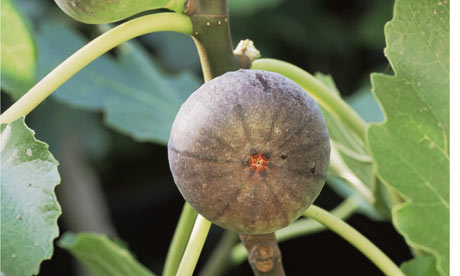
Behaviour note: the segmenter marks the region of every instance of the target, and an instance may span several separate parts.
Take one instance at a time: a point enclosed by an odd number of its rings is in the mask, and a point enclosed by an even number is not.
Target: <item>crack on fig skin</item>
[[[249,143],[252,144],[253,144],[250,136],[250,130],[245,118],[244,113],[243,107],[239,104],[237,104],[234,108],[238,115],[242,124],[244,131]]]
[[[169,148],[176,153],[187,157],[198,159],[204,161],[220,163],[233,163],[240,164],[240,161],[238,160],[219,160],[216,158],[208,156],[201,155],[199,154],[186,151],[180,151],[176,149],[172,146],[169,147]]]

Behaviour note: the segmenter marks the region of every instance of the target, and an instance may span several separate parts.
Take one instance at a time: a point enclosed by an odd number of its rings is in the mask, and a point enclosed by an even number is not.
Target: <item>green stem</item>
[[[295,221],[291,226],[277,231],[277,238],[280,242],[283,241],[308,234],[319,232],[326,229],[325,226],[312,219],[307,218]],[[333,215],[343,220],[348,219],[358,209],[359,205],[357,196],[350,196],[338,206],[331,211]]]
[[[187,203],[185,203],[177,226],[166,258],[165,264],[162,275],[165,276],[175,276],[186,247],[186,245],[192,231],[197,215],[196,211]]]
[[[311,219],[300,219],[290,224],[288,227],[278,230],[276,233],[276,238],[278,242],[280,242],[302,236],[310,234],[319,232],[323,230],[328,229],[326,227],[315,220]],[[350,196],[338,206],[331,211],[332,214],[344,220],[348,218],[357,210],[359,206],[359,202],[357,196]],[[233,265],[237,265],[242,262],[247,258],[247,252],[241,242],[232,249],[231,257],[231,261]]]
[[[193,27],[193,32],[192,36],[198,51],[199,56],[205,82],[206,82],[229,71],[233,71],[237,70],[241,67],[237,59],[233,53],[233,47],[230,32],[228,8],[226,0],[188,0],[186,10],[192,21]]]
[[[212,223],[200,215],[198,215],[192,232],[188,243],[183,256],[176,275],[185,276],[190,276],[192,275],[203,247],[208,233]]]
[[[226,230],[211,254],[211,257],[207,261],[204,267],[200,271],[199,275],[203,276],[210,275],[220,275],[224,274],[225,270],[231,265],[231,260],[230,256],[232,247],[239,241],[238,234],[232,231]],[[242,249],[246,252],[246,250]]]
[[[192,34],[192,24],[190,18],[187,16],[174,13],[158,13],[137,18],[122,24],[103,34],[95,39],[73,54],[47,75],[7,110],[0,116],[0,123],[9,123],[29,113],[48,96],[67,80],[91,62],[106,52],[126,41],[141,35],[153,32],[166,31],[172,31],[187,34]]]
[[[302,69],[296,66],[286,62],[274,59],[258,59],[253,62],[251,69],[257,69],[271,71],[284,75],[297,83],[304,89],[324,108],[339,118],[353,130],[360,138],[364,143],[366,140],[366,134],[367,126],[364,120],[340,97],[329,89],[329,88],[316,78]]]
[[[392,276],[404,276],[404,274],[397,265],[393,263],[389,257],[385,255],[382,251],[358,231],[342,220],[323,209],[314,205],[313,205],[305,211],[304,215],[316,220],[331,230],[335,232],[350,243],[360,251],[387,275]]]

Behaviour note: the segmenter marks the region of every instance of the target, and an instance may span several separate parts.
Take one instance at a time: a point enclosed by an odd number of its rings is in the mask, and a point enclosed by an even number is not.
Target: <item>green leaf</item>
[[[0,42],[1,54],[1,85],[2,89],[10,94],[14,100],[21,97],[35,82],[36,55],[35,48],[35,43],[33,38],[27,21],[20,13],[11,0],[2,0],[1,17],[1,38]]]
[[[374,169],[371,158],[368,153],[365,145],[357,135],[351,130],[339,119],[321,107],[322,112],[327,124],[331,141],[331,164],[328,173],[330,177],[336,177],[345,181],[349,188],[343,187],[344,182],[329,179],[328,182],[333,189],[340,194],[345,196],[349,196],[350,188],[357,194],[361,195],[362,200],[360,204],[361,210],[365,210],[367,215],[372,214],[372,218],[376,218],[376,210],[379,214],[379,218],[389,218],[390,216],[387,205],[382,197],[380,188],[375,180]],[[340,94],[331,76],[316,73],[315,76],[337,94]],[[375,209],[374,212],[368,212],[369,208]]]
[[[418,257],[411,260],[403,263],[401,266],[402,271],[408,276],[438,276],[439,274],[436,269],[435,263],[435,259],[433,257],[429,256],[426,256],[422,257]]]
[[[184,101],[199,85],[199,81],[190,73],[183,73],[173,77],[163,72],[152,60],[148,53],[132,41],[117,48],[117,60],[105,54],[86,67],[58,89],[52,96],[58,100],[76,107],[97,111],[103,111],[108,125],[140,141],[151,141],[163,144],[167,143],[171,126],[177,112]],[[40,76],[45,75],[58,64],[80,47],[87,42],[80,35],[64,25],[48,22],[42,26],[38,33],[37,39],[41,50],[38,66]]]
[[[61,209],[56,199],[54,191],[56,185],[61,181],[57,169],[58,163],[48,151],[48,145],[35,139],[34,132],[25,125],[23,117],[10,124],[1,126],[1,248],[1,274],[6,276],[13,275],[19,276],[37,274],[39,270],[39,266],[42,261],[51,257],[53,253],[53,241],[58,235],[57,219],[61,213]]]
[[[194,42],[190,38],[179,33],[171,32],[156,32],[143,36],[142,41],[151,46],[156,54],[156,56],[163,65],[176,72],[182,71],[186,68],[192,70],[197,71],[201,70],[201,67],[198,54]]]
[[[435,256],[437,269],[443,276],[449,273],[449,144],[449,1],[428,0],[420,1],[396,1],[394,18],[385,27],[387,46],[385,53],[396,75],[391,76],[374,73],[371,77],[374,93],[384,110],[386,121],[382,124],[372,124],[368,132],[368,143],[377,167],[377,173],[382,181],[393,188],[406,201],[393,209],[393,222],[398,231],[404,236],[408,244],[417,249],[431,253]]]
[[[126,275],[147,276],[151,276],[155,275],[137,261],[130,252],[115,242],[103,235],[88,233],[80,233],[76,234],[70,233],[66,233],[59,239],[58,244],[61,247],[69,251],[81,262],[92,271],[95,275],[102,276],[122,276]]]

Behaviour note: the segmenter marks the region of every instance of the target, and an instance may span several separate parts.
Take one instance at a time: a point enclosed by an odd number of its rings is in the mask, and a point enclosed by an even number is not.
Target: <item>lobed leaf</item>
[[[53,251],[53,241],[58,235],[57,219],[61,213],[61,209],[56,199],[54,190],[61,180],[57,170],[58,163],[48,151],[48,145],[35,139],[34,132],[25,125],[23,117],[10,124],[1,126],[1,215],[1,275],[8,276],[17,276],[37,274],[39,270],[39,265],[43,260],[51,258]]]
[[[449,1],[427,0],[419,1],[397,0],[395,4],[394,17],[385,27],[387,46],[385,53],[395,73],[394,76],[372,74],[371,79],[374,93],[384,110],[386,121],[382,124],[371,124],[368,133],[369,147],[376,164],[379,177],[385,184],[393,188],[405,201],[393,209],[393,222],[398,231],[404,236],[410,246],[435,255],[437,269],[441,275],[449,275],[449,156]]]

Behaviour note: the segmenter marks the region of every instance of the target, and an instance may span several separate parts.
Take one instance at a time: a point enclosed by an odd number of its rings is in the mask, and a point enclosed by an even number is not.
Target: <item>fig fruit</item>
[[[159,0],[55,0],[56,4],[67,14],[78,21],[90,24],[103,24],[118,21],[141,12],[154,9],[163,8],[169,8],[173,10],[180,8],[173,5],[178,5],[177,2],[185,2],[183,1]],[[183,8],[183,3],[182,4],[182,10]]]
[[[324,119],[316,102],[300,87],[294,82],[279,74],[257,70],[241,70],[234,72],[229,72],[203,85],[191,95],[181,107],[173,124],[168,145],[168,153],[170,166],[175,182],[184,198],[201,214],[207,219],[224,228],[245,234],[255,234],[270,233],[286,226],[301,215],[314,201],[324,185],[329,164],[330,152],[329,134]]]

